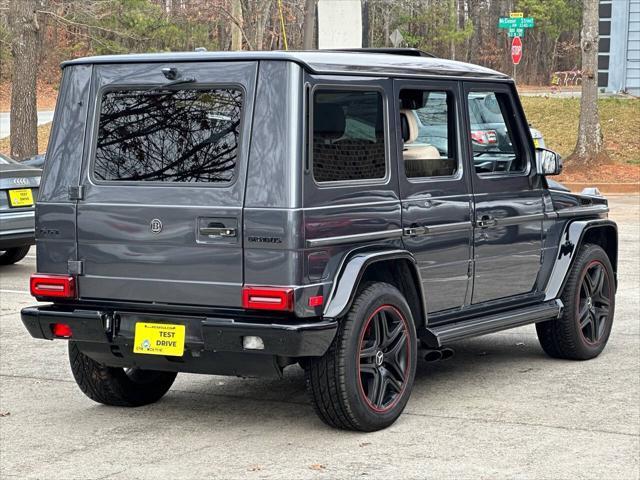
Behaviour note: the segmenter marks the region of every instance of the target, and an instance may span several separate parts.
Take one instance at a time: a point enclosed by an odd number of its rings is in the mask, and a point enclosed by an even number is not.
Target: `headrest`
[[[400,109],[400,117],[402,136],[405,144],[412,143],[418,138],[419,134],[419,129],[417,121],[415,114],[413,110],[405,109]]]
[[[314,133],[319,134],[324,137],[329,137],[333,139],[337,139],[343,136],[346,125],[345,115],[342,107],[336,104],[329,103],[323,104],[314,104]]]

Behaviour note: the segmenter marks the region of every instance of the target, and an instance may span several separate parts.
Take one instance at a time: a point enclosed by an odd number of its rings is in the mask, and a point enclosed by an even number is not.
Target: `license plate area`
[[[24,189],[15,189],[9,190],[9,202],[11,207],[26,207],[33,206],[34,203],[32,190],[29,188]]]
[[[134,353],[140,354],[170,356],[183,356],[186,330],[185,325],[164,323],[136,322],[134,332]]]

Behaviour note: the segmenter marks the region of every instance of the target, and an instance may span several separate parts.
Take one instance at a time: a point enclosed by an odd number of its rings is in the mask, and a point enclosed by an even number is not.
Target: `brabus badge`
[[[160,219],[155,218],[151,220],[150,225],[150,229],[152,233],[159,233],[162,231],[163,225]]]

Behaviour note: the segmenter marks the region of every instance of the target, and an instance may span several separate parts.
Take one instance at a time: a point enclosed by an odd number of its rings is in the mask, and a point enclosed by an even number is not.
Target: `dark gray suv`
[[[68,340],[72,372],[82,391],[93,400],[109,405],[138,406],[155,402],[167,392],[179,372],[245,376],[280,375],[285,367],[298,364],[305,370],[308,391],[320,419],[334,427],[370,432],[391,425],[402,412],[412,389],[418,356],[437,358],[451,353],[449,346],[458,340],[534,323],[543,349],[553,357],[587,360],[603,351],[613,324],[618,234],[604,198],[549,189],[544,175],[560,172],[560,158],[550,150],[536,150],[512,79],[487,68],[434,58],[375,53],[324,51],[318,52],[184,53],[91,57],[64,63],[62,84],[37,205],[37,273],[31,277],[31,294],[48,304],[22,309],[22,320],[32,337]],[[480,138],[470,123],[469,100],[481,97],[496,101],[491,128]],[[430,131],[421,132],[415,118],[429,118],[425,125],[436,125],[437,145],[430,143]]]

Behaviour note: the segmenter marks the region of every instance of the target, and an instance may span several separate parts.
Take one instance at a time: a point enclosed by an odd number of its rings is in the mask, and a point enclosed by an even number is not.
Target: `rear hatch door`
[[[236,307],[241,306],[241,289],[243,281],[242,216],[245,180],[257,68],[257,62],[204,62],[95,65],[92,80],[95,102],[89,114],[90,133],[84,161],[77,210],[78,257],[82,270],[78,280],[80,298],[84,300],[108,300],[152,303]]]

